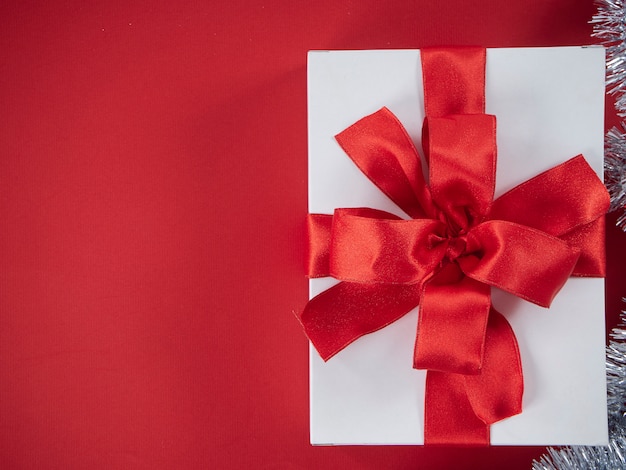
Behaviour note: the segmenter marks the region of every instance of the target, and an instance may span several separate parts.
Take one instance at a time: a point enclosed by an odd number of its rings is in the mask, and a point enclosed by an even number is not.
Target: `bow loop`
[[[363,209],[337,209],[334,214],[331,232],[330,253],[330,274],[337,279],[355,282],[413,284],[420,282],[437,267],[445,255],[447,248],[447,243],[431,243],[436,239],[440,239],[445,227],[441,222],[431,219],[420,219],[404,220],[386,212]]]
[[[423,176],[420,157],[411,139],[400,122],[385,106],[378,111],[361,119],[335,137],[340,146],[366,176],[407,214],[413,218],[433,217],[435,213],[432,203],[430,193]]]
[[[466,275],[482,283],[497,287],[544,307],[549,307],[552,300],[570,276],[579,257],[581,251],[558,238],[532,228],[504,221],[488,221],[473,228],[468,234],[467,255],[458,259],[459,266]]]
[[[455,263],[448,263],[425,284],[421,301],[414,355],[414,368],[462,374],[478,374],[482,367],[485,333],[490,305],[490,287],[463,274]]]
[[[485,114],[454,115],[437,118],[427,117],[424,121],[422,133],[422,141],[426,157],[429,164],[429,180],[433,201],[443,213],[452,233],[467,231],[472,226],[482,221],[488,213],[492,204],[495,185],[496,151],[496,121],[494,116]]]
[[[508,221],[534,228],[554,236],[559,237],[581,227],[594,222],[608,210],[610,203],[609,195],[601,181],[581,154],[563,163],[544,172],[517,186],[495,200],[488,219]]]

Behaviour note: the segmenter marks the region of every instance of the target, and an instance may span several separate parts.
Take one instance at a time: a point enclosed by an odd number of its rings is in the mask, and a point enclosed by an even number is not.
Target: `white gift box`
[[[492,445],[606,445],[608,441],[606,402],[605,359],[604,279],[571,277],[548,310],[492,288],[493,304],[510,321],[519,343],[524,375],[523,413],[490,426]],[[487,49],[486,67],[486,112],[496,116],[498,149],[496,197],[539,173],[582,153],[601,178],[603,169],[604,107],[604,49],[600,47],[562,47],[550,48]],[[400,119],[421,153],[421,129],[424,113],[420,54],[418,50],[389,50],[381,51],[310,51],[308,59],[309,177],[309,212],[332,214],[336,207],[369,207],[386,210],[406,219],[406,215],[364,176],[334,140],[334,136],[364,116],[386,106]],[[386,328],[364,336],[324,363],[312,346],[310,353],[310,443],[324,445],[361,444],[423,444],[425,371],[412,369],[418,308]],[[331,278],[310,280],[311,298],[337,282]]]

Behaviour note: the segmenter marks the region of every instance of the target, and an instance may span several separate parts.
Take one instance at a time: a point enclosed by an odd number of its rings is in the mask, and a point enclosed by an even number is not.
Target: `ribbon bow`
[[[325,361],[363,335],[384,327],[420,305],[414,362],[416,369],[426,369],[425,444],[489,444],[489,424],[521,412],[523,385],[521,362],[515,335],[505,318],[491,306],[491,285],[546,308],[570,276],[604,276],[604,217],[610,203],[604,186],[580,154],[518,186],[494,201],[496,150],[496,119],[484,113],[485,48],[459,48],[422,50],[422,64],[426,113],[422,141],[429,170],[428,185],[423,175],[419,155],[401,123],[386,107],[364,118],[336,136],[337,141],[362,172],[412,218],[406,221],[384,211],[366,208],[336,209],[334,215],[308,214],[309,237],[308,276],[313,277],[332,276],[342,282],[311,299],[300,316],[306,334]]]

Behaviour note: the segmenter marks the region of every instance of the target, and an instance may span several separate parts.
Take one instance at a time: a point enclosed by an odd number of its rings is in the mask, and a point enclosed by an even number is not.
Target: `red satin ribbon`
[[[309,214],[308,221],[310,242],[307,267],[309,277],[333,276],[343,282],[311,299],[300,316],[305,332],[325,361],[361,336],[389,325],[419,304],[420,309],[413,367],[427,370],[425,409],[425,444],[489,445],[489,424],[521,412],[523,385],[521,362],[516,340],[508,321],[491,306],[490,291],[493,285],[546,308],[570,275],[604,276],[604,215],[610,202],[605,187],[580,155],[522,184],[494,201],[496,152],[495,117],[484,114],[485,49],[478,48],[422,50],[422,61],[426,115],[423,130],[423,145],[429,168],[429,186],[425,183],[419,155],[402,125],[387,108],[365,117],[335,137],[356,165],[412,219],[405,220],[385,212],[367,208],[337,209],[333,215]]]

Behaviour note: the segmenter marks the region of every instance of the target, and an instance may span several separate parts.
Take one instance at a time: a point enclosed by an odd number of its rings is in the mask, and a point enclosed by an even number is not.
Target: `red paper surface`
[[[595,11],[592,1],[561,0],[508,2],[344,1],[292,2],[197,1],[67,2],[8,1],[0,5],[0,392],[0,469],[63,468],[377,469],[384,468],[527,468],[544,448],[437,449],[414,447],[360,447],[314,448],[308,445],[308,344],[292,312],[306,304],[307,288],[303,263],[306,192],[306,50],[313,49],[410,48],[444,44],[476,44],[493,47],[591,44],[589,20]],[[616,217],[609,217],[607,300],[608,328],[615,326],[625,290],[620,282],[626,270],[625,236],[612,226]],[[608,125],[617,123],[609,101]]]

